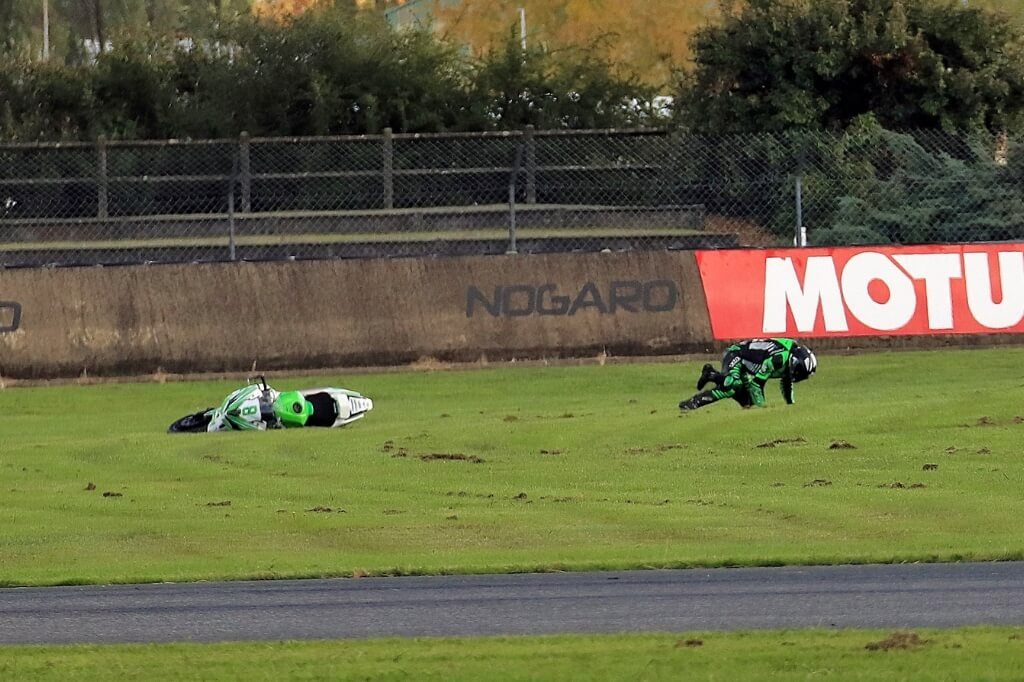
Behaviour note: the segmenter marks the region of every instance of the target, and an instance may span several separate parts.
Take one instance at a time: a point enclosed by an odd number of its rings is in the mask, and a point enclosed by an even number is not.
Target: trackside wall
[[[874,248],[686,251],[291,262],[0,270],[0,374],[17,379],[173,372],[229,372],[408,363],[423,358],[458,361],[629,354],[717,353],[732,339],[757,336],[793,336],[812,340],[815,349],[920,348],[1024,343],[1024,244]]]
[[[427,356],[446,361],[564,356],[597,353],[642,354],[709,351],[710,323],[693,252],[632,252],[425,259],[365,260],[0,270],[0,371],[6,377],[27,378],[167,372],[242,371],[408,363]]]

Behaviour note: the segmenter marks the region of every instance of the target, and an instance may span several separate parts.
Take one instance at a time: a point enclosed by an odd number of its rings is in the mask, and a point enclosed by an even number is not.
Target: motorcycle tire
[[[173,422],[168,429],[168,433],[205,432],[212,418],[206,413],[215,408],[206,408],[208,409],[193,414],[187,415]]]

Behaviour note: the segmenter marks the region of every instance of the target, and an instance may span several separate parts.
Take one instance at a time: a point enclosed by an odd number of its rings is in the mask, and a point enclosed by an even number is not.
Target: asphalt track
[[[1024,626],[1024,562],[921,564],[729,569],[314,580],[0,589],[0,643],[85,643],[326,639],[383,637],[499,635],[794,628],[880,628],[947,627],[987,624]]]

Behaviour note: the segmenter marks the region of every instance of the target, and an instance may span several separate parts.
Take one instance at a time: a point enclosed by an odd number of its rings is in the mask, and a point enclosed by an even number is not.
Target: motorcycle
[[[341,388],[329,387],[281,392],[269,386],[261,375],[256,382],[231,392],[219,407],[212,407],[183,417],[173,422],[168,429],[168,433],[197,432],[243,431],[315,427],[334,428],[344,426],[362,418],[373,409],[373,401],[357,392]]]

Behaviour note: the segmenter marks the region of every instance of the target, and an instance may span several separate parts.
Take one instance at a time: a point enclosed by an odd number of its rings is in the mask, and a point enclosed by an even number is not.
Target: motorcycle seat
[[[333,426],[339,415],[337,404],[330,394],[325,392],[319,392],[303,396],[313,407],[313,413],[308,418],[306,422],[306,426],[310,426],[329,427]]]

